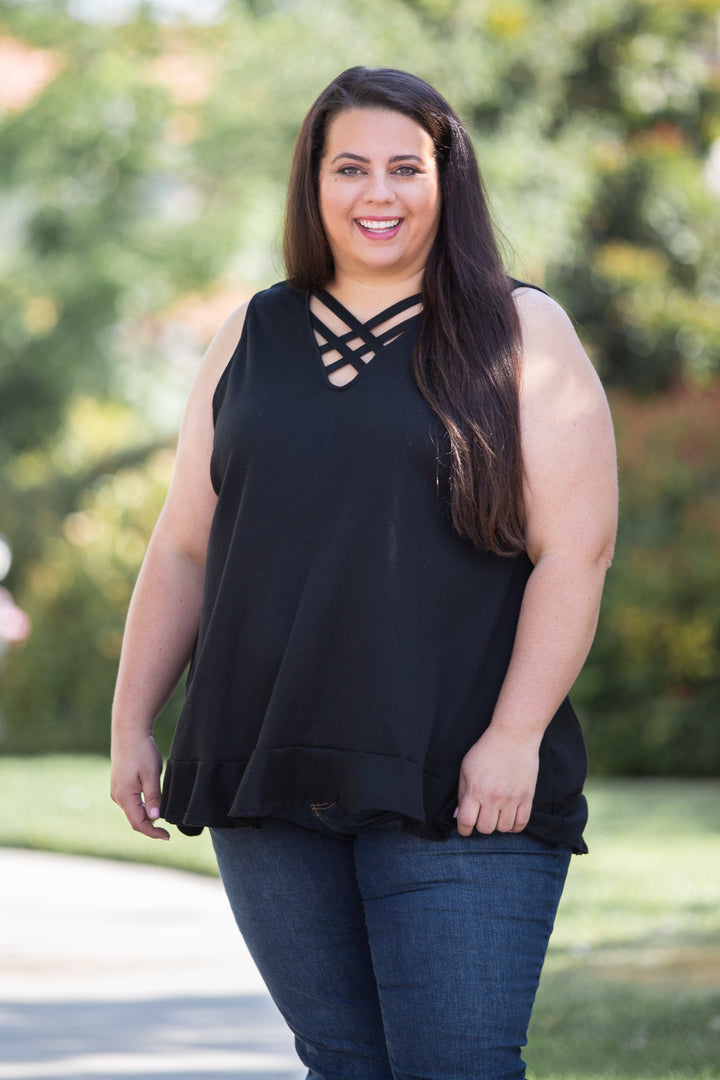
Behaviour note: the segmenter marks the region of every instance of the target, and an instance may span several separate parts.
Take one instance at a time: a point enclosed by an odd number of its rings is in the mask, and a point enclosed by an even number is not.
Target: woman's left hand
[[[458,790],[457,828],[460,835],[469,836],[475,828],[482,833],[523,831],[528,822],[537,781],[539,743],[525,734],[522,739],[516,739],[509,733],[495,729],[491,725],[469,750],[462,761]]]

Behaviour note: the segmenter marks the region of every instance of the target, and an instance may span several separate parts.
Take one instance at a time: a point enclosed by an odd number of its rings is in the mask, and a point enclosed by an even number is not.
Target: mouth
[[[355,219],[355,223],[362,234],[373,239],[386,239],[394,237],[400,229],[403,218],[361,218]]]

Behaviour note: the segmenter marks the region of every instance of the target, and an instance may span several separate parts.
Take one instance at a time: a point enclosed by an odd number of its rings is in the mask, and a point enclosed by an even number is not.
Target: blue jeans
[[[307,1080],[521,1080],[526,1076],[521,1054],[545,954],[570,859],[569,849],[544,843],[525,834],[453,835],[445,842],[424,839],[403,831],[398,821],[385,814],[351,815],[336,804],[316,804],[288,815],[294,820],[263,819],[262,828],[211,829],[221,876],[238,926],[271,994],[294,1034],[298,1056],[308,1069]]]

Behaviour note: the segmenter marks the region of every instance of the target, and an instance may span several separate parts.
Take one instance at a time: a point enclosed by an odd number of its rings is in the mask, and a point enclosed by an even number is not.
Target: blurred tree
[[[43,11],[32,5],[15,12],[12,39],[16,46],[15,76],[21,76],[24,62],[39,55],[51,58],[53,73],[44,89],[19,109],[8,108],[0,132],[0,181],[4,193],[6,238],[1,261],[0,321],[4,346],[0,375],[2,411],[1,457],[43,443],[62,420],[67,399],[76,390],[106,394],[109,360],[106,335],[121,314],[140,315],[148,300],[142,295],[143,281],[154,282],[158,300],[163,293],[163,264],[158,260],[159,232],[152,179],[170,164],[163,160],[161,133],[167,108],[162,94],[141,84],[137,78],[135,53],[106,30],[77,25],[57,7]],[[154,49],[152,32],[141,43],[145,51]]]
[[[717,44],[717,5],[698,0],[679,4],[648,0],[627,6],[618,31],[593,39],[586,53],[587,68],[603,73],[584,93],[588,107],[615,119],[615,133],[595,146],[591,157],[599,179],[597,195],[585,218],[581,247],[585,261],[553,268],[552,280],[586,329],[606,380],[644,391],[674,386],[685,378],[706,385],[720,371],[720,322],[716,316],[720,301],[720,193],[708,176],[707,162],[713,146],[720,146],[720,52]],[[584,87],[576,81],[577,98],[582,103]]]
[[[4,242],[0,254],[0,495],[3,528],[11,538],[15,554],[11,581],[21,584],[26,563],[39,556],[44,537],[57,531],[96,469],[113,464],[101,459],[59,471],[46,462],[39,468],[34,453],[51,446],[77,395],[133,400],[143,410],[145,423],[136,423],[133,440],[114,450],[121,457],[142,459],[151,448],[170,439],[179,419],[177,382],[186,388],[199,351],[198,342],[164,336],[166,320],[159,315],[181,296],[214,283],[235,242],[223,214],[212,209],[213,175],[198,169],[179,120],[182,105],[203,95],[202,81],[194,70],[174,74],[168,64],[167,31],[141,13],[130,25],[86,24],[69,16],[66,3],[1,4],[0,11],[0,183]]]

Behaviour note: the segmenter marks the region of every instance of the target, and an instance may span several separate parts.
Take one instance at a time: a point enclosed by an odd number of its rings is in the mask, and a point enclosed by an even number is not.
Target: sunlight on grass
[[[611,951],[633,942],[633,949],[671,949],[676,943],[720,950],[720,912],[720,784],[713,782],[655,780],[651,781],[602,781],[590,785],[591,822],[586,834],[591,855],[573,861],[553,941],[554,955],[585,956],[596,950]]]
[[[607,780],[589,784],[591,823],[586,833],[591,855],[573,860],[531,1026],[528,1060],[532,1080],[715,1080],[720,1074],[720,786],[713,781]]]

